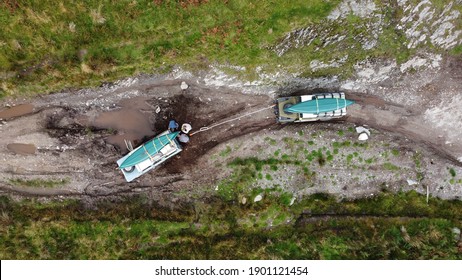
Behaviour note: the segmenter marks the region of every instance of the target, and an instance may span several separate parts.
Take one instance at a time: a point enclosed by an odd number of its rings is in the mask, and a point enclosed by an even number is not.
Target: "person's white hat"
[[[188,133],[192,128],[193,127],[189,124],[185,123],[186,124],[182,124],[181,129],[182,132],[184,133]]]

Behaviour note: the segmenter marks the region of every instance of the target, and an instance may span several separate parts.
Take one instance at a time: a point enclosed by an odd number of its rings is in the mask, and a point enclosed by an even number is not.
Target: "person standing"
[[[179,127],[178,123],[174,120],[170,120],[168,128],[170,132],[175,132],[178,128]]]
[[[182,143],[188,143],[190,139],[189,138],[188,132],[192,129],[192,126],[190,124],[186,123],[183,123],[181,127],[181,131],[178,137],[178,141],[180,141]]]

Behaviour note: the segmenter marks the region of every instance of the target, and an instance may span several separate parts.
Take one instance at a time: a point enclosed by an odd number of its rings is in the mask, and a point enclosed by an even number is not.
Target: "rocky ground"
[[[414,190],[447,199],[460,199],[462,195],[462,152],[461,131],[462,63],[460,59],[421,54],[400,67],[389,61],[367,61],[358,65],[355,77],[349,80],[288,78],[277,86],[255,82],[242,82],[211,67],[207,72],[193,74],[177,69],[164,76],[140,76],[123,80],[96,88],[62,92],[25,100],[2,100],[0,149],[2,164],[0,168],[0,192],[23,196],[56,197],[72,197],[90,200],[94,197],[116,197],[127,194],[144,193],[151,197],[168,203],[217,191],[219,182],[227,178],[234,170],[226,164],[237,158],[257,157],[261,159],[275,158],[298,159],[300,164],[280,164],[275,167],[265,166],[252,186],[256,188],[282,188],[298,196],[318,192],[326,192],[349,198],[374,194],[380,191]],[[137,145],[166,129],[169,119],[174,118],[180,123],[187,122],[193,125],[193,131],[255,111],[263,109],[259,112],[194,135],[183,152],[158,169],[150,172],[131,183],[126,183],[115,161],[126,153],[122,139],[130,140]],[[282,125],[276,123],[272,110],[267,109],[277,96],[334,91],[343,90],[349,98],[357,102],[349,108],[349,116],[340,121]],[[354,127],[362,125],[370,129],[371,135],[367,141],[359,141]],[[401,71],[403,67],[415,67],[417,71]],[[182,91],[180,84],[184,81],[190,86]]]

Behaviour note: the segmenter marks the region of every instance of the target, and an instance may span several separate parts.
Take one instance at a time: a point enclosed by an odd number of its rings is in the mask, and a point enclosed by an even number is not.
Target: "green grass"
[[[230,154],[232,150],[230,146],[226,146],[226,149],[220,152],[219,154],[221,157],[225,157],[229,155]]]
[[[277,141],[274,139],[269,137],[265,137],[265,139],[263,139],[269,143],[269,144],[273,146],[277,144]]]
[[[456,170],[455,172],[454,168],[450,168],[449,171],[449,172],[452,177],[456,177]]]
[[[352,159],[353,161],[354,155],[352,154],[348,154],[346,160],[347,160],[347,164],[351,164]]]
[[[451,54],[456,55],[462,55],[462,45],[459,45],[455,47],[451,50]]]
[[[292,165],[297,166],[301,165],[301,161],[291,158],[289,155],[285,154],[278,158],[274,158],[260,159],[255,157],[243,158],[236,158],[229,163],[228,167],[232,168],[232,174],[218,184],[218,196],[225,201],[238,201],[241,195],[248,195],[253,189],[254,185],[258,180],[262,180],[264,178],[269,181],[273,180],[272,174],[266,174],[263,176],[262,172],[266,168],[275,172],[279,170],[278,165]]]
[[[277,157],[280,155],[281,150],[279,149],[274,152],[274,156]]]
[[[95,86],[102,82],[142,73],[166,73],[177,65],[192,71],[202,70],[215,63],[244,66],[246,70],[227,70],[247,79],[255,79],[257,66],[263,66],[265,71],[271,72],[283,70],[300,73],[305,76],[329,76],[336,75],[342,78],[350,77],[354,71],[354,65],[359,61],[377,58],[394,58],[400,63],[405,61],[418,50],[407,50],[407,40],[402,31],[396,29],[396,22],[400,20],[400,10],[385,3],[377,3],[377,11],[383,13],[382,29],[376,47],[365,51],[357,39],[371,36],[370,28],[372,19],[366,19],[351,15],[333,22],[325,18],[342,0],[327,0],[262,1],[256,2],[237,0],[221,1],[217,0],[203,1],[112,1],[108,0],[71,2],[29,0],[17,5],[15,1],[3,1],[0,5],[0,21],[2,25],[0,32],[0,97],[23,95],[61,90],[65,88]],[[307,26],[319,34],[310,45],[290,50],[279,58],[273,48],[290,32]],[[311,70],[308,66],[312,60],[327,62],[347,58],[343,66]],[[345,36],[345,40],[325,46],[321,36]],[[454,55],[460,55],[461,45],[449,51]],[[460,9],[460,5],[454,5],[454,9]]]
[[[201,2],[177,1],[96,1],[71,2],[30,0],[17,5],[12,0],[0,4],[0,20],[3,24],[0,30],[0,73],[7,77],[2,84],[2,94],[15,95],[26,92],[50,91],[72,86],[90,86],[106,80],[111,80],[140,72],[169,71],[172,65],[180,64],[192,69],[201,69],[208,66],[209,61],[214,61],[252,67],[271,61],[276,65],[278,59],[273,51],[268,48],[286,33],[300,26],[321,21],[339,1],[303,0],[289,1],[268,1],[255,3],[240,0],[222,1],[214,0]]]
[[[393,171],[397,171],[401,169],[397,166],[389,162],[386,162],[382,164],[382,167],[387,170]]]
[[[29,187],[36,187],[53,188],[59,186],[65,185],[65,184],[69,183],[69,179],[59,179],[55,180],[51,179],[52,180],[35,179],[27,180],[19,178],[14,178],[16,179],[12,179],[8,180],[9,183],[16,186]]]
[[[296,200],[291,207],[292,194],[277,189],[255,190],[254,194],[264,194],[265,199],[257,203],[229,203],[215,197],[210,197],[203,202],[199,200],[191,204],[178,204],[172,207],[165,207],[149,200],[145,197],[135,197],[117,203],[101,201],[89,208],[75,201],[41,203],[35,200],[16,202],[5,197],[0,197],[0,207],[1,213],[0,258],[5,259],[461,259],[462,255],[451,231],[453,227],[461,227],[462,201],[447,201],[431,198],[428,205],[425,197],[414,192],[393,194],[385,193],[369,198],[341,201],[327,194],[317,194]]]

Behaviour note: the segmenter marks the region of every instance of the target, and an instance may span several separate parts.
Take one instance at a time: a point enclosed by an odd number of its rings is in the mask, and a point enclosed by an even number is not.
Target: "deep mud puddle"
[[[33,144],[32,144],[12,143],[7,145],[7,149],[12,152],[18,154],[22,155],[26,155],[35,154],[37,149],[35,145]]]
[[[145,102],[149,99],[146,97],[134,97],[136,98],[127,99],[120,101],[116,106],[120,108],[110,111],[100,112],[95,116],[82,116],[78,117],[78,121],[86,126],[92,126],[98,129],[113,130],[116,134],[107,136],[105,139],[106,142],[119,148],[124,153],[128,152],[124,140],[130,141],[136,146],[155,135],[153,122],[154,118],[152,114],[154,113],[151,107]]]
[[[29,114],[33,112],[34,106],[31,104],[22,104],[20,105],[14,106],[10,108],[0,111],[0,119],[6,120],[17,117],[23,116],[27,114]]]

